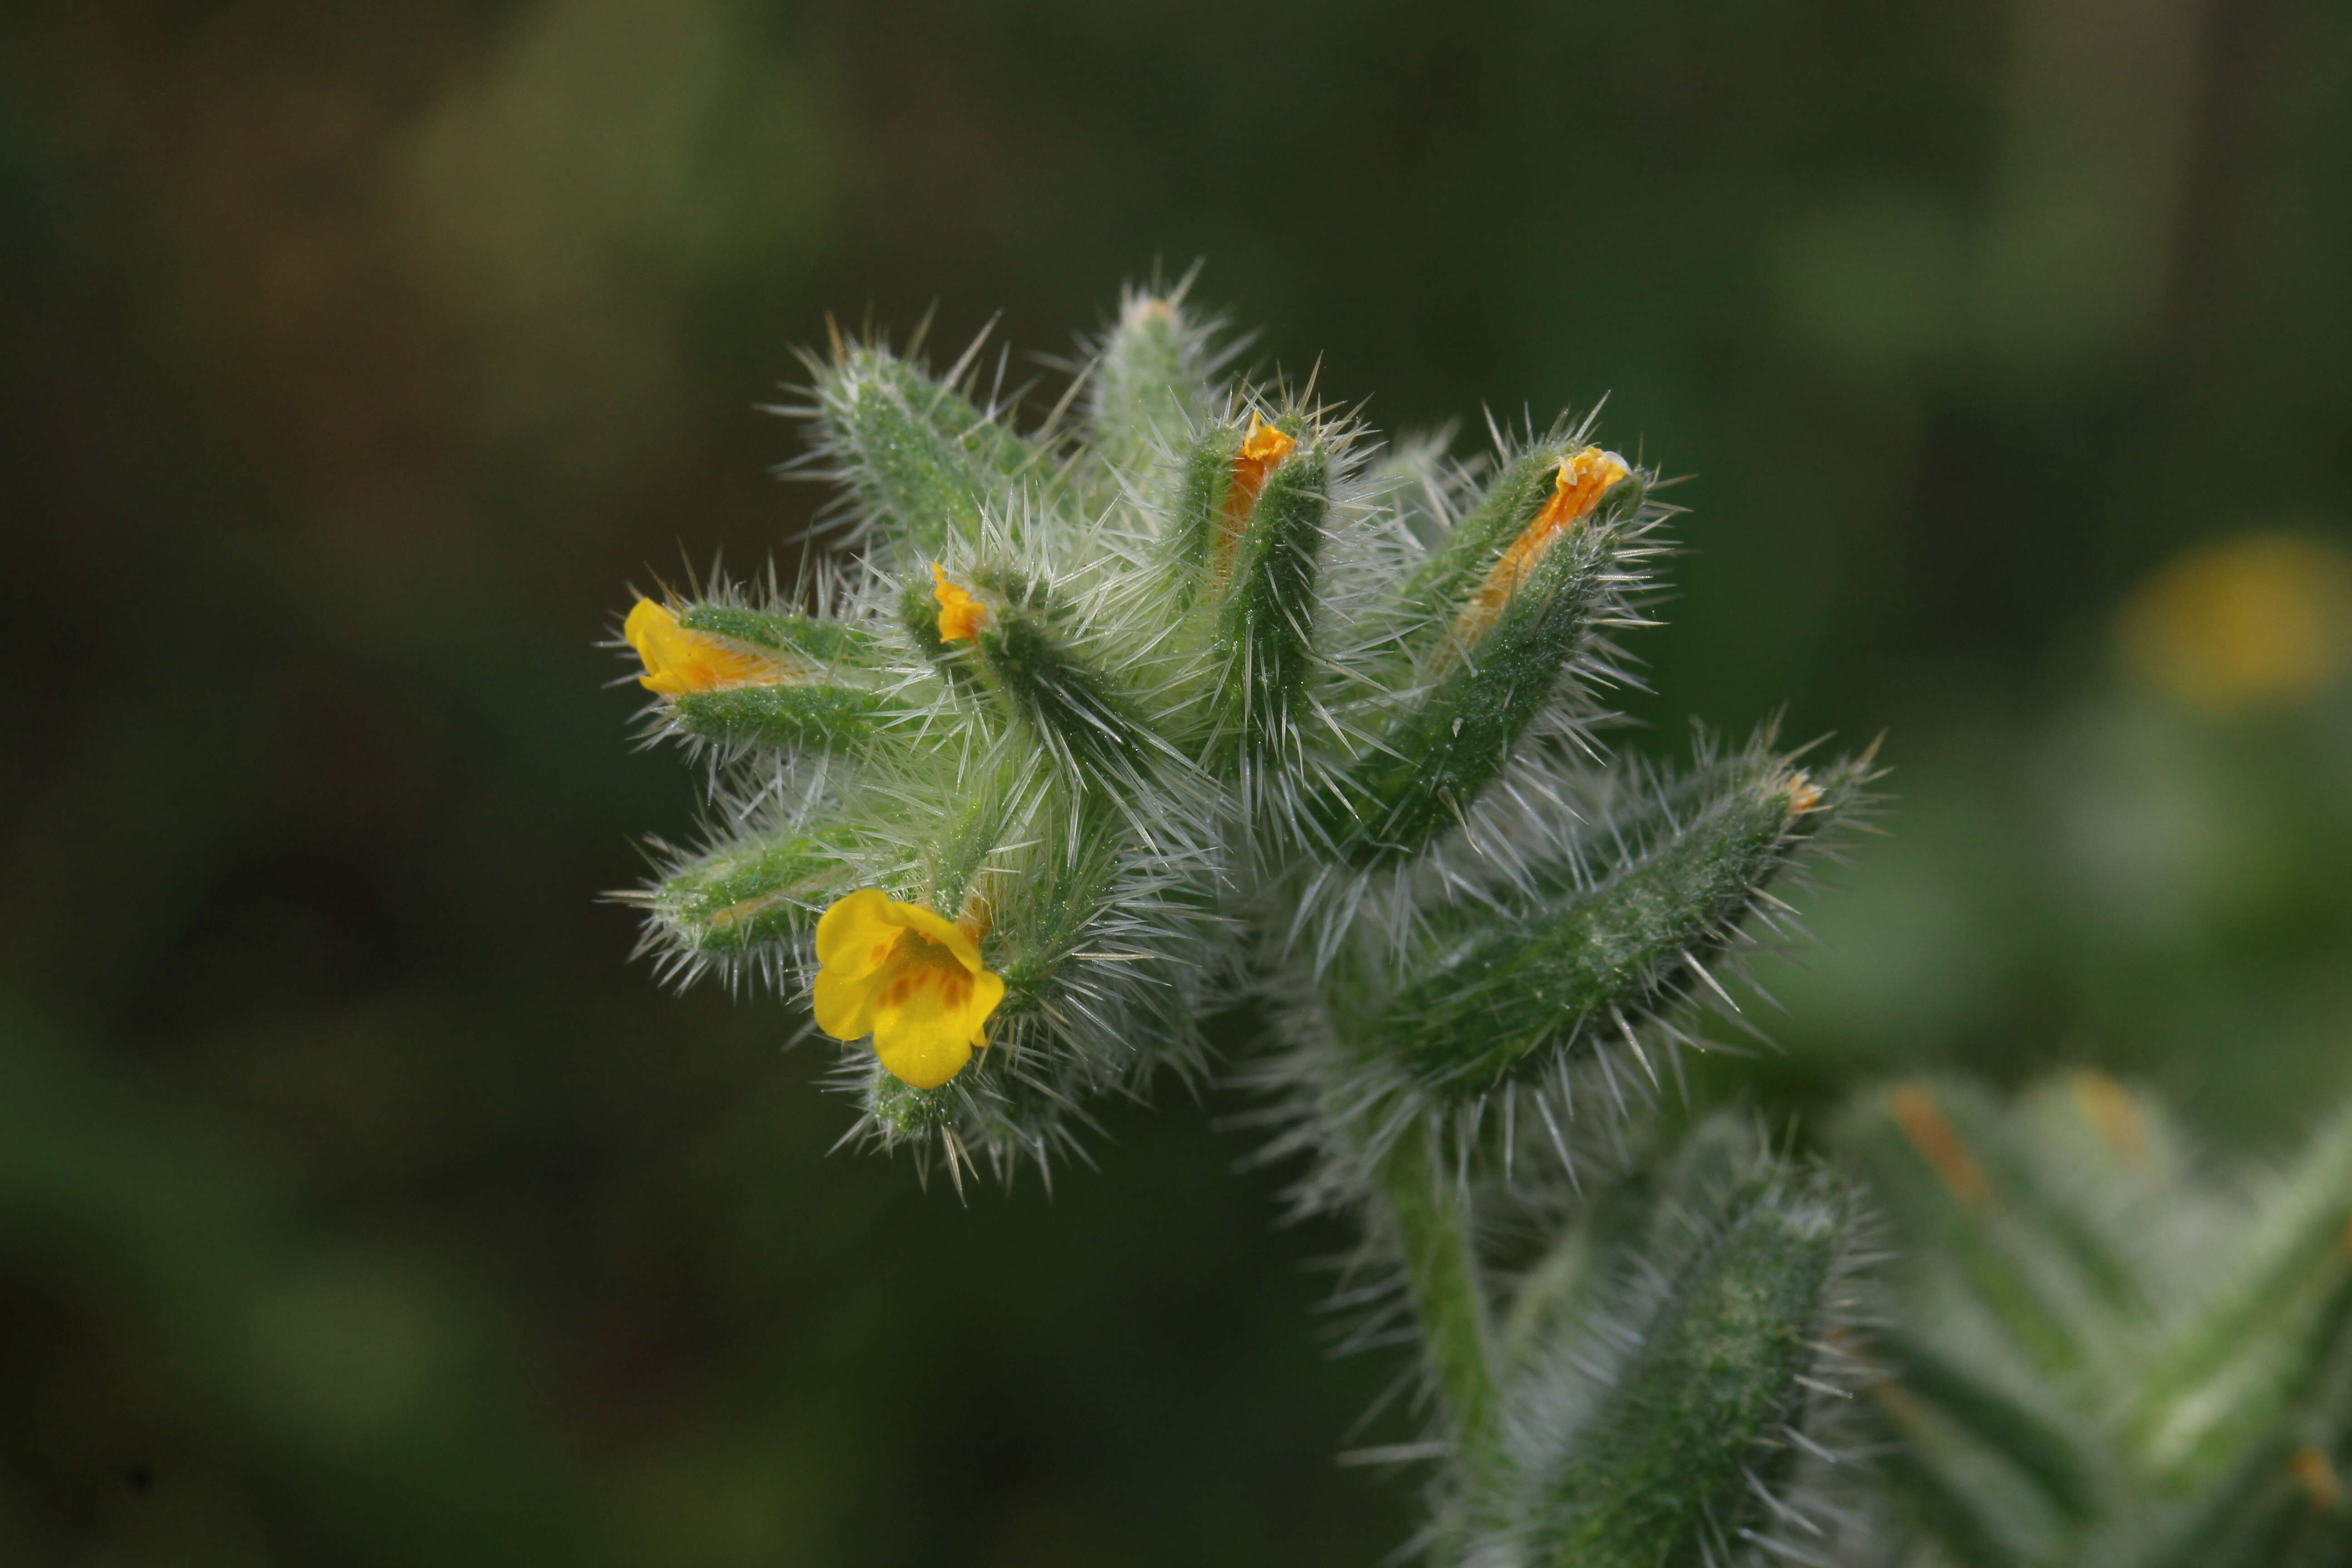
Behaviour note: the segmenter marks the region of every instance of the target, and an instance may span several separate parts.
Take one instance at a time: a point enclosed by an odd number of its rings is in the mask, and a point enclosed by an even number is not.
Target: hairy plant
[[[1842,1364],[1857,1218],[1846,1186],[1725,1121],[1621,1178],[1586,1209],[1563,1201],[1596,1126],[1620,1131],[1679,1065],[1698,1005],[1732,1012],[1742,950],[1787,910],[1776,893],[1864,804],[1868,758],[1802,765],[1767,731],[1741,745],[1702,741],[1679,770],[1613,758],[1601,740],[1664,548],[1658,475],[1596,444],[1590,418],[1493,433],[1493,450],[1465,461],[1434,440],[1389,445],[1305,389],[1224,376],[1227,356],[1178,291],[1130,295],[1065,399],[1032,429],[976,392],[977,344],[942,375],[877,342],[839,341],[809,363],[815,462],[840,485],[851,567],[822,567],[790,595],[719,583],[634,607],[625,629],[656,698],[648,725],[705,759],[712,784],[711,842],[667,858],[642,901],[649,947],[675,977],[761,978],[805,995],[860,1109],[846,1136],[964,1174],[1052,1164],[1083,1135],[1093,1100],[1204,1070],[1200,1019],[1234,1004],[1264,1023],[1245,1075],[1263,1097],[1270,1157],[1298,1161],[1297,1206],[1353,1214],[1367,1232],[1369,1279],[1401,1282],[1439,1430],[1423,1452],[1444,1460],[1430,1552],[1476,1563],[1707,1564],[1814,1552],[1836,1531],[1821,1409]],[[1530,1215],[1572,1213],[1531,1273],[1507,1283],[1492,1238]]]
[[[1888,1373],[1869,1403],[1891,1446],[1888,1469],[1916,1523],[1915,1544],[1889,1561],[1978,1568],[2310,1568],[2352,1561],[2352,1522],[2340,1477],[2352,1457],[2352,1113],[2338,1112],[2285,1170],[2249,1179],[2215,1180],[2158,1104],[2088,1071],[2042,1084],[2007,1108],[1958,1083],[1905,1084],[1863,1097],[1849,1112],[1843,1137],[1906,1242],[1898,1320],[1877,1336],[1871,1353]]]

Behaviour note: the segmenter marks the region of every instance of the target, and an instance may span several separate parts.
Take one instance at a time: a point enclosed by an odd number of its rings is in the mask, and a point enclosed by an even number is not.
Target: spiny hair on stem
[[[1781,892],[1804,886],[1814,862],[1869,814],[1870,754],[1808,772],[1767,731],[1734,752],[1701,738],[1695,764],[1680,774],[1626,765],[1572,787],[1559,779],[1517,793],[1513,812],[1380,888],[1332,960],[1304,952],[1266,971],[1261,982],[1281,1047],[1244,1070],[1244,1079],[1271,1101],[1265,1160],[1306,1162],[1291,1200],[1297,1213],[1352,1207],[1371,1186],[1371,1173],[1409,1130],[1427,1129],[1462,1181],[1494,1168],[1513,1180],[1579,1182],[1581,1151],[1654,1104],[1668,1079],[1681,1082],[1681,1052],[1733,1049],[1698,1026],[1707,1015],[1767,1045],[1738,997],[1758,994],[1746,963],[1768,940],[1787,941],[1797,929]],[[1619,902],[1638,910],[1642,921],[1617,922]]]

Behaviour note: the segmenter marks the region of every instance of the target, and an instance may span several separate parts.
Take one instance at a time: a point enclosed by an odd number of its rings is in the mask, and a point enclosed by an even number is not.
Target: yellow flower
[[[2124,607],[2117,627],[2125,658],[2144,679],[2193,705],[2216,711],[2308,699],[2352,664],[2352,559],[2317,540],[2285,534],[2253,534],[2199,547],[2178,556],[2142,584]]]
[[[1230,576],[1239,540],[1272,471],[1297,446],[1296,440],[1275,426],[1265,425],[1254,409],[1248,433],[1234,460],[1223,510],[1214,565],[1215,579],[1221,583]]]
[[[935,598],[940,607],[940,632],[942,641],[974,640],[989,616],[986,605],[976,600],[964,588],[950,580],[940,563],[932,563],[931,571],[935,584]]]
[[[878,889],[861,889],[835,902],[816,924],[815,949],[820,966],[813,992],[816,1023],[830,1036],[848,1042],[871,1034],[877,1054],[885,1068],[912,1087],[929,1089],[950,1081],[965,1066],[974,1047],[986,1047],[985,1021],[1003,998],[1004,982],[982,966],[976,936],[929,910],[890,899]]]
[[[1608,489],[1629,476],[1630,468],[1619,456],[1590,446],[1562,459],[1556,477],[1554,491],[1543,507],[1491,568],[1456,625],[1456,641],[1465,646],[1489,627],[1556,541],[1589,515]]]
[[[777,684],[787,673],[779,660],[736,649],[719,638],[680,627],[674,614],[649,600],[639,599],[625,621],[624,635],[642,660],[646,672],[638,679],[645,689],[668,697],[751,685]]]

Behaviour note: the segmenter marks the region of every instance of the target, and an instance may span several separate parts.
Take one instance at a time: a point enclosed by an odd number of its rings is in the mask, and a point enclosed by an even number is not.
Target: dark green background
[[[1397,429],[1608,401],[1604,438],[1691,477],[1671,627],[1638,640],[1660,689],[1628,743],[1678,750],[1686,716],[1888,742],[1891,826],[1814,905],[1827,944],[1805,973],[1773,971],[1787,1054],[1717,1070],[1708,1089],[1813,1108],[1857,1076],[1957,1062],[2005,1079],[2084,1061],[2161,1084],[2221,1143],[2273,1150],[2352,1084],[2352,695],[2194,709],[2132,678],[2113,655],[2116,607],[2178,550],[2252,530],[2342,542],[2352,497],[2352,9],[2258,0],[1767,0],[1492,7],[583,0],[396,5],[21,0],[0,13],[0,582],[13,650],[0,820],[0,1562],[88,1564],[1372,1564],[1410,1531],[1417,1478],[1334,1465],[1340,1447],[1412,1436],[1405,1411],[1347,1430],[1400,1368],[1393,1351],[1333,1362],[1315,1260],[1347,1245],[1339,1228],[1274,1229],[1281,1173],[1240,1173],[1234,1091],[1112,1115],[1097,1171],[960,1205],[899,1163],[824,1155],[845,1120],[781,1003],[658,990],[604,890],[638,878],[640,836],[692,834],[696,781],[671,755],[638,751],[609,637],[630,595],[717,552],[755,567],[824,499],[768,476],[801,437],[758,411],[832,311],[961,342],[1000,309],[1020,381],[1106,321],[1120,281],[1206,258],[1198,295],[1262,332],[1255,353]]]

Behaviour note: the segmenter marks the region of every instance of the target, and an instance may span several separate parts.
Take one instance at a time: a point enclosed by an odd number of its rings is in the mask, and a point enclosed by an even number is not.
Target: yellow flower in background
[[[674,614],[649,600],[640,599],[625,620],[624,636],[643,662],[646,672],[638,679],[645,689],[667,696],[706,692],[747,685],[776,684],[784,678],[785,669],[780,661],[734,648],[719,639],[680,627]]]
[[[2216,710],[2299,700],[2314,695],[2352,663],[2352,561],[2339,549],[2303,536],[2264,533],[2246,536],[2187,551],[2154,573],[2128,599],[2118,618],[2118,638],[2126,664],[2142,679],[2196,706]]]
[[[814,1012],[819,1026],[835,1038],[852,1042],[871,1033],[877,1054],[885,1068],[913,1088],[929,1089],[946,1083],[964,1068],[974,1047],[986,1047],[985,1022],[1003,998],[1004,981],[982,966],[976,937],[925,907],[892,900],[877,889],[862,889],[829,907],[815,927],[815,949],[820,966],[814,986]]]
[[[973,640],[988,620],[987,607],[959,584],[950,580],[940,565],[934,562],[930,567],[935,584],[934,596],[940,607],[940,634],[943,641]]]

